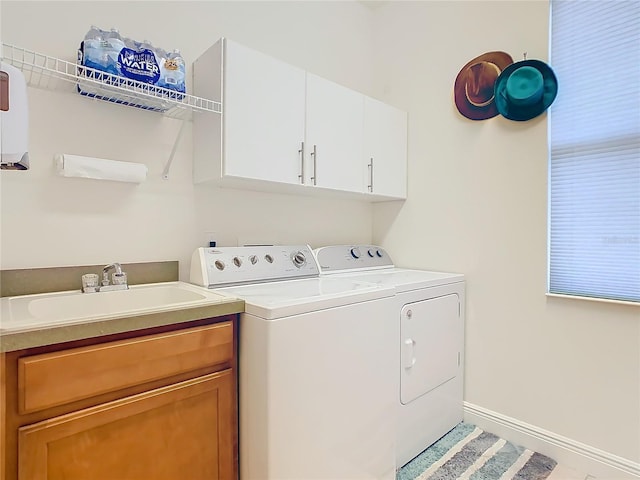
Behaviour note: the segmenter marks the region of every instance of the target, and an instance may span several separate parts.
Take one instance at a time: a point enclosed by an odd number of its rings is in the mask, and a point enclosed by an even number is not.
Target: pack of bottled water
[[[80,46],[78,53],[78,63],[83,66],[120,77],[170,90],[170,92],[154,89],[161,95],[180,100],[185,92],[185,63],[178,49],[168,52],[162,48],[156,47],[146,40],[140,42],[120,35],[118,29],[112,27],[108,32],[95,26],[91,26]],[[91,95],[90,89],[85,88],[83,92],[79,87],[80,93]],[[117,83],[106,78],[105,83]]]

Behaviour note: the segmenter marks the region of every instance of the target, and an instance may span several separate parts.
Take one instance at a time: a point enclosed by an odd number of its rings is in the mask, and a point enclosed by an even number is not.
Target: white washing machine
[[[399,378],[399,387],[396,393],[396,407],[398,411],[397,448],[397,464],[400,468],[463,420],[463,379],[465,283],[463,274],[396,268],[385,250],[378,246],[366,245],[325,246],[314,251],[321,270],[321,276],[369,282],[395,288],[393,318],[399,325],[399,331],[394,341],[399,348],[395,363],[396,374]]]
[[[239,446],[240,476],[241,480],[310,479],[395,479],[395,441],[396,437],[395,398],[396,375],[394,364],[400,351],[399,346],[387,340],[398,334],[398,325],[394,318],[393,288],[346,278],[319,278],[319,268],[309,246],[260,247],[199,248],[193,255],[191,267],[191,282],[245,300],[245,311],[239,319]]]

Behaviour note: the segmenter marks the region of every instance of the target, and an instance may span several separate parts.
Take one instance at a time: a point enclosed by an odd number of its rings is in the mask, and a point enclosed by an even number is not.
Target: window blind
[[[551,0],[551,65],[558,79],[558,96],[549,113],[550,160],[549,167],[549,293],[640,302],[640,2],[636,0],[602,1]]]

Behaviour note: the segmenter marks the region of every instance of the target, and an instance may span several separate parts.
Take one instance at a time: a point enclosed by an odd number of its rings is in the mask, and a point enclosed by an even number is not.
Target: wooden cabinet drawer
[[[167,377],[219,364],[231,365],[233,354],[233,325],[230,321],[217,324],[89,346],[21,358],[18,363],[18,407],[20,413],[28,413]]]

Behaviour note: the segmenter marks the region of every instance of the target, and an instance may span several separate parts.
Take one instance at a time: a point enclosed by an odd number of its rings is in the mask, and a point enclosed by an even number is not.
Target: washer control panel
[[[192,255],[190,275],[190,283],[210,288],[234,285],[319,276],[319,268],[311,248],[307,245],[297,245],[293,246],[257,246],[235,247],[200,247]]]
[[[321,271],[322,272],[333,272],[382,268],[389,268],[394,266],[391,259],[385,250],[381,247],[373,245],[335,245],[317,248],[314,252],[315,256]]]

